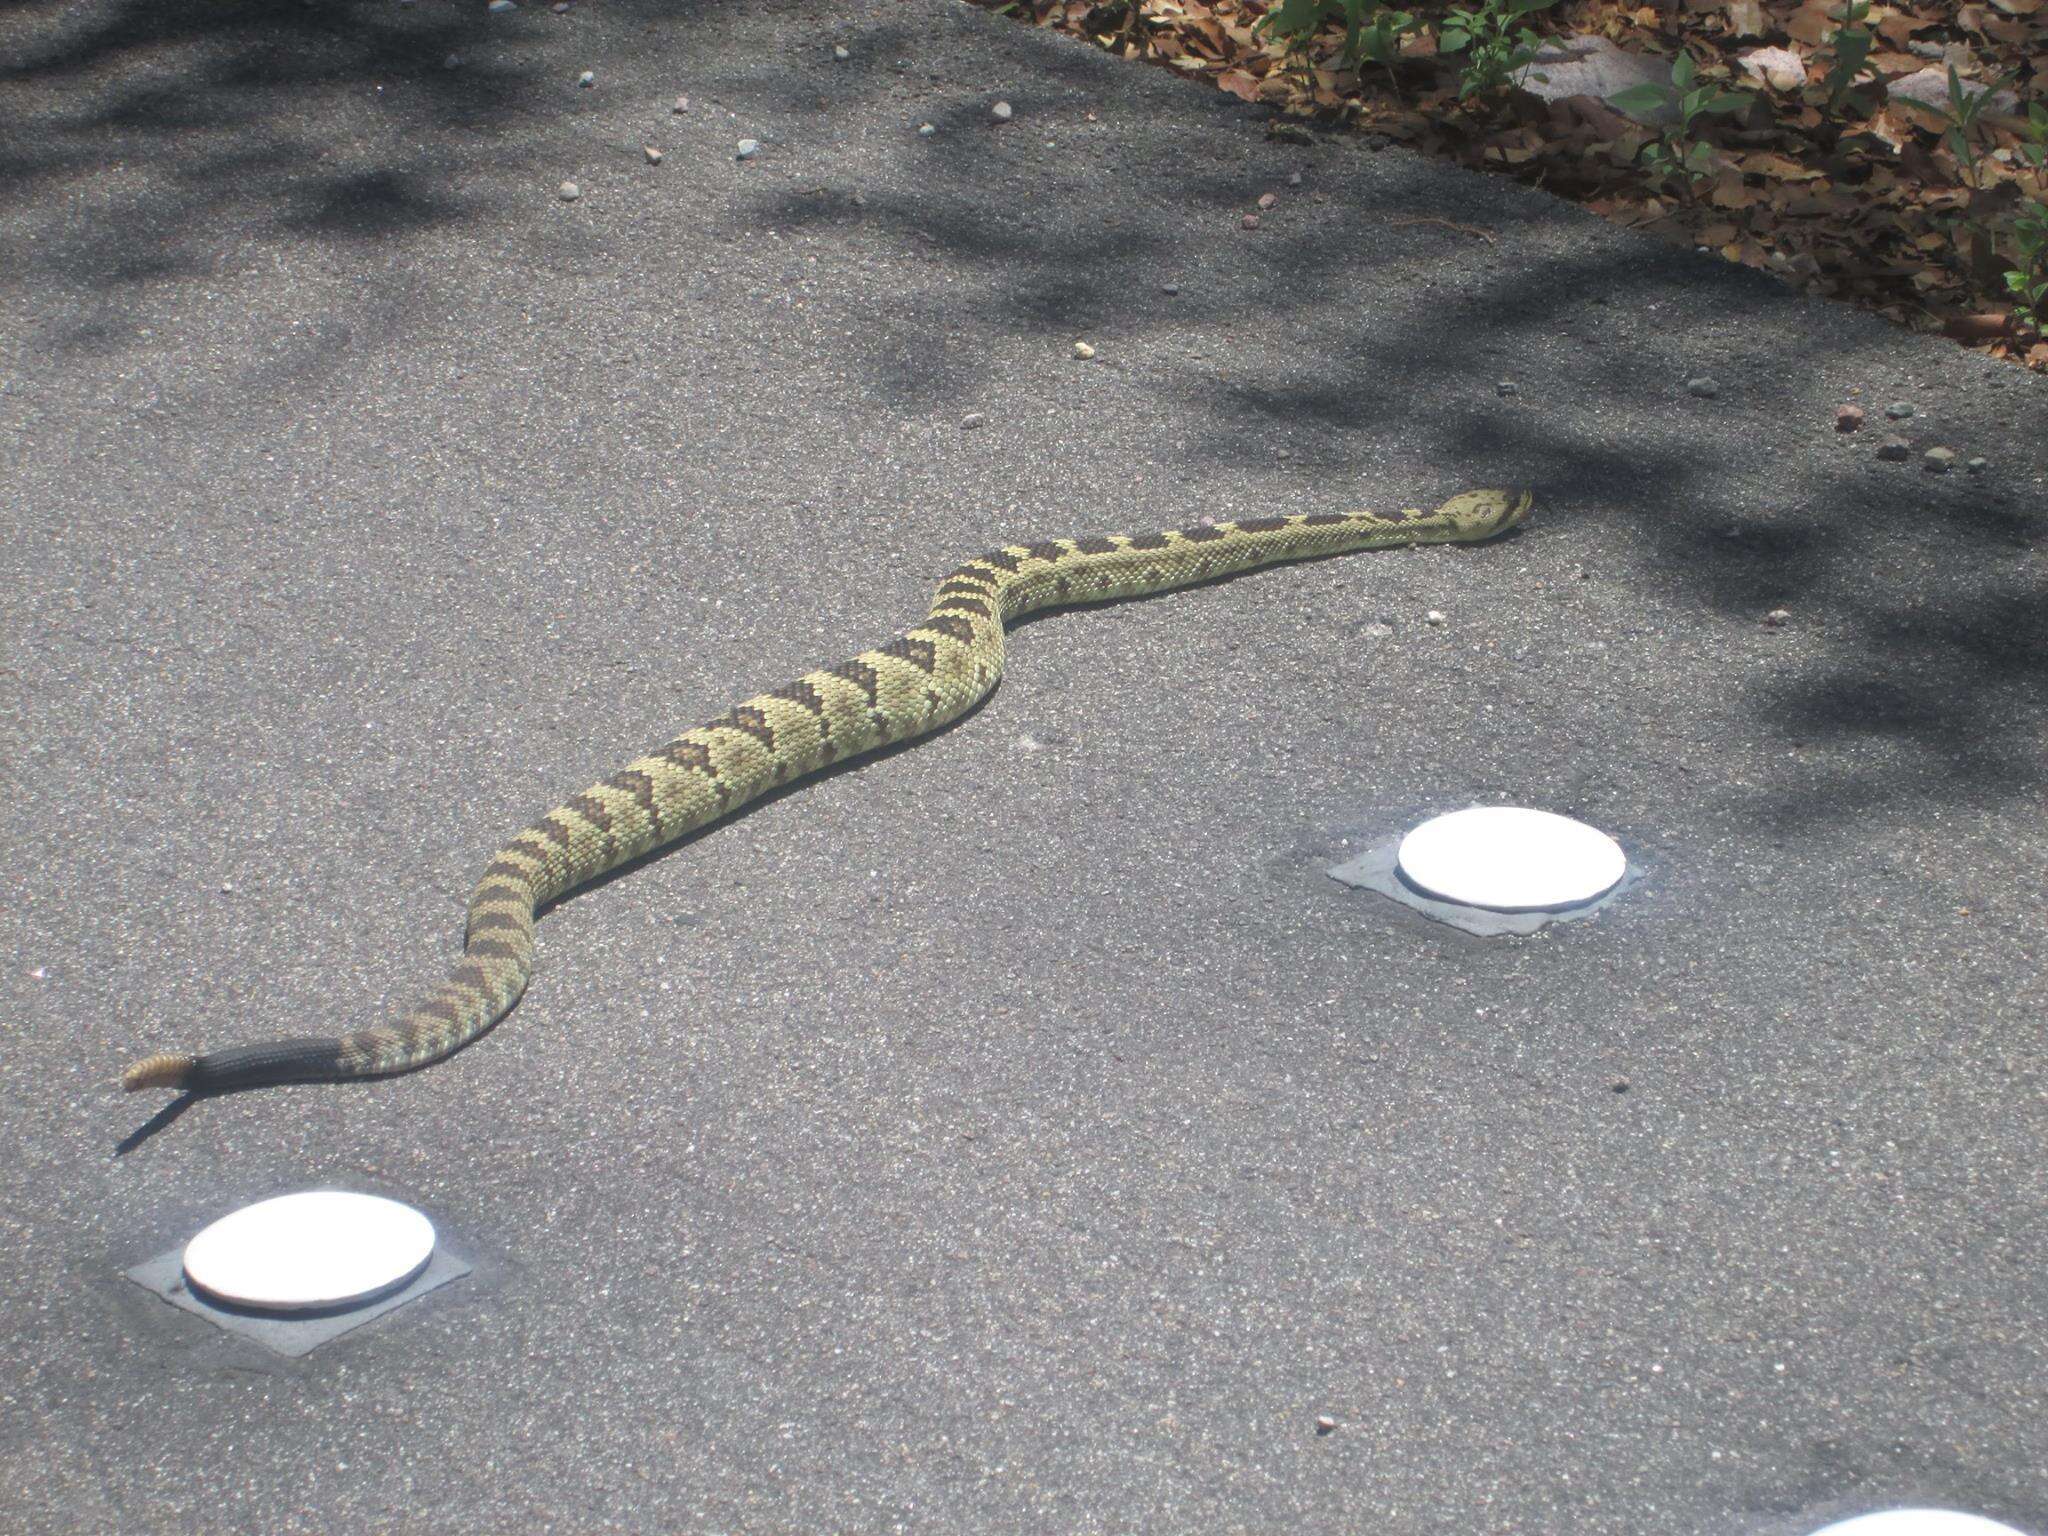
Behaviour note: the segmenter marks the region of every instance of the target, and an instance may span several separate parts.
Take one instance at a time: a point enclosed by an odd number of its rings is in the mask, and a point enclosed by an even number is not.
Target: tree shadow
[[[886,282],[828,365],[904,416],[925,416],[994,385],[987,339],[1096,337],[1146,415],[1183,422],[1192,472],[1235,477],[1287,450],[1289,471],[1347,477],[1395,443],[1460,483],[1534,482],[1548,518],[1593,518],[1636,547],[1654,593],[1733,642],[1773,608],[1794,609],[1806,649],[1795,667],[1737,683],[1758,727],[1790,744],[1861,740],[1896,750],[1773,785],[1773,817],[1844,816],[1894,797],[2038,793],[2038,696],[2048,664],[2041,602],[2009,562],[2039,547],[2048,525],[2019,474],[1939,477],[1830,448],[1831,377],[1896,376],[1903,349],[1926,347],[1844,307],[1812,305],[1770,278],[1604,229],[1569,204],[1332,134],[1305,148],[1267,139],[1265,112],[964,6],[924,28],[895,18],[836,26],[860,68],[704,46],[697,88],[800,130],[873,111],[926,116],[938,134],[903,133],[801,185],[765,177],[738,195],[737,233],[783,232],[856,257],[877,246],[944,271],[944,283]],[[61,291],[73,302],[40,322],[46,343],[93,352],[137,344],[127,310],[141,288],[214,274],[229,240],[403,251],[439,230],[507,219],[491,177],[456,174],[480,144],[515,162],[546,90],[554,112],[579,109],[535,45],[550,20],[537,4],[479,34],[479,16],[433,5],[118,0],[83,8],[19,1],[0,7],[0,226],[21,256],[0,269],[0,293]],[[401,272],[237,387],[302,386],[365,325],[379,346],[402,340],[412,315]],[[1747,444],[1682,395],[1689,346],[1732,319],[1714,352],[1771,410]],[[739,23],[715,6],[611,0],[607,14],[657,40],[692,29],[711,45]],[[1016,122],[992,125],[985,83],[928,71],[956,36],[999,55]],[[1189,119],[1239,127],[1232,154],[1190,154]],[[1403,218],[1419,213],[1498,231],[1499,244]],[[1123,103],[1114,129],[1083,140],[1086,109]],[[1283,201],[1255,233],[1237,223],[1268,187]],[[2014,370],[2006,387],[2032,407],[2044,383]],[[1284,338],[1284,348],[1234,348],[1253,331]],[[1043,153],[1053,123],[1070,156]]]
[[[1244,168],[1191,164],[1176,154],[1177,113],[1119,122],[1118,159],[1173,167],[1154,208],[1107,207],[1067,183],[1063,200],[1017,197],[1021,157],[976,107],[943,122],[947,153],[917,156],[915,175],[850,205],[839,188],[761,192],[742,224],[922,250],[954,280],[894,296],[880,322],[911,337],[992,331],[1044,341],[1089,333],[1125,361],[1148,416],[1185,421],[1189,458],[1225,476],[1289,450],[1289,467],[1355,476],[1362,446],[1417,442],[1460,483],[1535,483],[1547,518],[1593,516],[1646,543],[1650,579],[1663,598],[1735,639],[1777,608],[1794,608],[1805,651],[1787,671],[1737,681],[1758,732],[1804,746],[1856,737],[1885,749],[1768,785],[1757,811],[1781,827],[1849,817],[1896,799],[2032,796],[2046,787],[2037,699],[2048,676],[2045,605],[2005,564],[2048,538],[2048,509],[2024,500],[2024,440],[2005,479],[1936,475],[1834,450],[1833,395],[1806,387],[1807,378],[1896,375],[1903,347],[1936,348],[1843,307],[1814,304],[1767,275],[1710,261],[1643,236],[1572,231],[1592,216],[1515,188],[1504,219],[1496,184],[1406,155],[1373,157],[1346,140],[1303,151],[1252,140]],[[1746,379],[1776,372],[1764,441],[1737,447],[1682,390],[1689,327],[1720,326],[1716,315],[1745,317],[1715,352]],[[953,348],[912,375],[869,354],[863,383],[909,415],[972,395],[988,382],[971,348]],[[1329,199],[1311,220],[1277,216],[1240,241],[1237,218],[1303,164]],[[1024,34],[1014,44],[1033,64],[1062,55],[1085,85],[1091,66],[1124,67],[1062,40]],[[1212,355],[1250,327],[1302,337],[1288,361]],[[1421,211],[1501,231],[1500,245],[1397,219]],[[1208,97],[1197,109],[1258,123],[1265,114]],[[1201,269],[1169,302],[1159,282],[1185,265]],[[2014,368],[2004,386],[2023,398],[2045,384]],[[1043,90],[1046,114],[1074,100]]]

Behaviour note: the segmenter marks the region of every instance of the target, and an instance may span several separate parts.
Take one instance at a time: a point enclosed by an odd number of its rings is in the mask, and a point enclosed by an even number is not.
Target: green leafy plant
[[[1869,61],[1875,40],[1872,32],[1864,25],[1871,7],[1871,0],[1846,0],[1841,8],[1828,14],[1842,24],[1829,36],[1825,46],[1831,57],[1831,65],[1823,82],[1828,112],[1838,116],[1846,106],[1860,115],[1866,115],[1874,109],[1874,103],[1866,94],[1855,89],[1866,73],[1874,79],[1881,78]]]
[[[1451,10],[1438,36],[1439,53],[1466,55],[1460,80],[1459,101],[1502,88],[1531,63],[1540,49],[1540,37],[1522,22],[1525,17],[1556,4],[1558,0],[1481,0],[1478,10]]]
[[[1341,18],[1345,26],[1344,59],[1347,65],[1355,65],[1362,52],[1362,39],[1368,29],[1364,26],[1365,17],[1373,14],[1376,26],[1380,21],[1384,0],[1282,0],[1281,4],[1268,11],[1256,24],[1256,28],[1282,39],[1290,52],[1303,50],[1329,20]]]
[[[1383,8],[1374,13],[1371,23],[1357,33],[1357,53],[1348,55],[1347,60],[1355,66],[1361,56],[1377,64],[1387,73],[1390,84],[1396,95],[1400,95],[1399,84],[1394,68],[1400,57],[1400,40],[1417,29],[1417,19],[1410,13]]]
[[[1701,117],[1745,112],[1753,100],[1749,93],[1723,90],[1713,83],[1699,84],[1696,65],[1690,55],[1681,51],[1674,60],[1669,84],[1644,82],[1609,97],[1610,106],[1632,115],[1675,110],[1680,119],[1642,147],[1639,158],[1648,171],[1665,180],[1676,180],[1690,201],[1696,184],[1710,174],[1714,148],[1694,136],[1694,122]]]
[[[1952,61],[1948,67],[1949,104],[1936,110],[1944,121],[1943,139],[1963,169],[1966,184],[1981,189],[1983,184],[1975,136],[1983,113],[1997,92],[2017,78],[2016,73],[2010,74],[1977,91],[1967,92]]]
[[[2038,103],[2028,103],[2027,142],[2017,150],[2023,162],[2032,168],[2037,178],[2042,181],[2044,192],[2048,192],[2048,109]]]
[[[2020,214],[2015,230],[2019,250],[2018,265],[2004,273],[2004,281],[2018,308],[2038,331],[2048,332],[2048,204],[2030,201]]]
[[[2036,329],[2048,334],[2048,200],[2030,199],[2020,211],[2015,227],[2018,255],[2018,264],[2004,274],[2004,282],[2021,313],[2028,317]],[[2048,199],[2048,109],[2037,103],[2028,104],[2027,142],[2018,150],[2023,162],[2032,169],[2044,197]]]

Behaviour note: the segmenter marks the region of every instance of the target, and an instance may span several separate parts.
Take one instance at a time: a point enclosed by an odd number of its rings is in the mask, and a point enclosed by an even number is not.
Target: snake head
[[[1454,536],[1461,541],[1478,541],[1491,538],[1522,522],[1533,504],[1533,493],[1528,490],[1487,489],[1465,493],[1451,499],[1437,509],[1437,516],[1445,518],[1456,531]]]

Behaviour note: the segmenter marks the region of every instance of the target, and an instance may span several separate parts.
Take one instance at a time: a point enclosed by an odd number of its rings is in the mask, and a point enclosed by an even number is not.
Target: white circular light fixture
[[[1831,1524],[1816,1532],[1813,1536],[2022,1536],[2021,1532],[2007,1525],[1984,1517],[1946,1510],[1913,1508],[1875,1512]]]
[[[1516,807],[1477,807],[1434,818],[1413,829],[1401,842],[1397,857],[1401,875],[1424,892],[1450,903],[1502,911],[1526,911],[1566,907],[1594,900],[1617,884],[1627,871],[1626,856],[1613,838],[1585,824],[1550,812]]]
[[[373,1299],[411,1280],[432,1256],[436,1236],[431,1221],[411,1207],[380,1197],[344,1191],[309,1191],[265,1200],[233,1212],[208,1226],[189,1242],[182,1257],[185,1276],[196,1291],[231,1305],[282,1311],[332,1307]]]

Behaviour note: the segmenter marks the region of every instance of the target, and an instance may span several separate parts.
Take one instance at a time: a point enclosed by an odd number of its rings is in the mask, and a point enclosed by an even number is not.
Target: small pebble
[[[221,894],[232,894],[234,889],[231,883],[223,881],[219,888]]]
[[[970,412],[963,416],[961,423],[962,428],[966,430],[972,430],[980,428],[985,425],[986,418],[984,414],[979,412]]]
[[[46,967],[38,966],[30,972],[31,979],[42,980],[46,978]]]
[[[1300,171],[1290,172],[1287,178],[1287,183],[1290,187],[1297,188],[1303,184],[1303,179]]]
[[[1835,415],[1835,428],[1838,433],[1849,433],[1860,429],[1865,419],[1865,412],[1861,407],[1854,405],[1844,405],[1837,408]]]
[[[1013,109],[1010,103],[998,100],[991,108],[991,117],[996,123],[1009,122],[1013,116]]]
[[[1262,210],[1269,211],[1277,205],[1279,199],[1275,193],[1268,192],[1261,195],[1258,200],[1258,207]]]
[[[1161,292],[1167,296],[1178,296],[1181,290],[1179,283],[1170,281],[1161,284]]]
[[[1904,438],[1890,437],[1877,450],[1877,458],[1891,462],[1905,461],[1910,455],[1910,445]]]
[[[1316,1433],[1320,1436],[1324,1436],[1333,1432],[1337,1427],[1337,1421],[1329,1415],[1319,1415],[1316,1419]]]
[[[751,159],[758,155],[761,147],[759,141],[751,138],[743,138],[738,141],[736,147],[735,158],[742,161]]]
[[[918,125],[916,132],[921,136],[928,138],[934,136],[937,131],[936,126],[929,122],[923,122]]]
[[[581,196],[580,188],[575,181],[565,181],[559,186],[558,193],[560,199],[566,202],[573,202]]]
[[[1915,408],[1910,402],[1897,401],[1889,404],[1885,407],[1885,413],[1888,418],[1895,420],[1902,420],[1912,417],[1915,413]]]
[[[1497,394],[1504,398],[1510,398],[1518,395],[1518,385],[1511,380],[1499,380],[1496,386]]]
[[[1789,611],[1781,608],[1770,610],[1761,620],[1766,627],[1776,628],[1782,627],[1790,621],[1791,615]]]
[[[1929,473],[1947,473],[1954,463],[1956,456],[1953,450],[1938,446],[1928,450],[1923,456],[1923,466]]]
[[[1425,623],[1434,626],[1442,626],[1447,622],[1445,613],[1437,610],[1429,610],[1425,616]]]
[[[645,146],[644,153],[648,164],[658,165],[662,162],[663,154],[659,148],[652,146]]]
[[[1258,214],[1248,213],[1241,217],[1241,227],[1246,230],[1257,230],[1260,226],[1260,219]]]
[[[1077,340],[1073,345],[1073,355],[1079,360],[1091,360],[1097,355],[1095,348],[1085,341]]]
[[[556,0],[551,9],[554,14],[561,15],[567,14],[571,7],[567,0]]]
[[[1973,456],[1966,462],[1966,472],[1972,475],[1982,474],[1989,466],[1988,460],[1981,456]]]
[[[518,10],[516,0],[490,0],[488,11],[495,14],[502,14]]]
[[[579,74],[577,83],[580,88],[592,88],[595,83],[594,71],[586,70]]]
[[[1629,1092],[1631,1087],[1630,1080],[1625,1077],[1617,1077],[1611,1081],[1610,1086],[1611,1091],[1617,1094],[1625,1094]]]
[[[677,97],[672,109],[673,114],[687,114],[690,110],[690,99],[685,95]]]
[[[1706,376],[1699,376],[1688,381],[1686,387],[1691,394],[1699,398],[1712,399],[1718,397],[1719,389],[1718,381]]]
[[[842,45],[835,45],[833,49],[833,56],[836,61],[844,62],[850,59],[850,51]]]
[[[444,58],[443,65],[444,69],[452,70],[460,67],[463,61],[459,55],[452,53]]]

